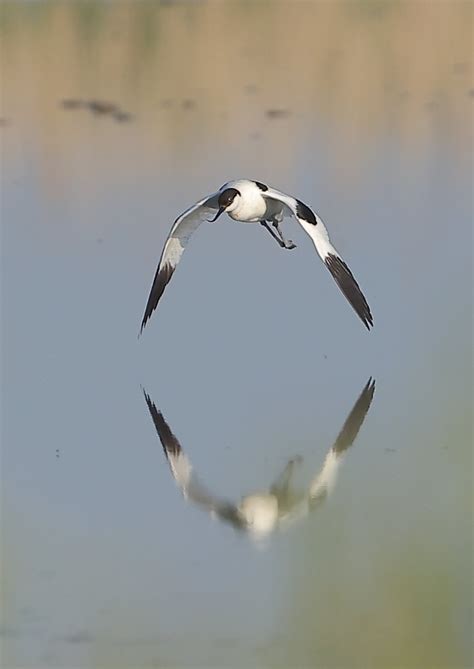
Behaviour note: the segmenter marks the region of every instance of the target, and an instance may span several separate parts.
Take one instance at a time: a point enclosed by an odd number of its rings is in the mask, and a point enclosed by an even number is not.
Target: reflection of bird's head
[[[239,515],[249,531],[259,535],[263,535],[272,531],[276,526],[278,519],[278,503],[275,496],[267,493],[255,494],[244,497],[238,507],[238,511]]]

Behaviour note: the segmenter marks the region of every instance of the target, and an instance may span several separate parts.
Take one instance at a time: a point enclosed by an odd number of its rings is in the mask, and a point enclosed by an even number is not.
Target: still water
[[[2,357],[2,666],[40,668],[258,667],[419,668],[472,666],[472,497],[471,202],[473,81],[470,54],[472,3],[263,3],[80,3],[2,4]],[[283,229],[298,245],[291,253],[280,249],[261,228],[230,222],[201,226],[141,339],[136,337],[161,247],[174,217],[203,195],[240,176],[254,178],[296,195],[318,211],[366,294],[376,323],[369,334],[340,294],[304,232],[289,220]],[[221,500],[236,508],[247,495],[265,495],[276,480],[285,486],[290,462],[292,492],[284,488],[296,522],[277,522],[262,536],[242,531],[217,512]],[[211,502],[183,498],[150,415],[142,389],[173,432]],[[364,408],[343,428],[365,387]],[[328,476],[329,453],[340,455]]]

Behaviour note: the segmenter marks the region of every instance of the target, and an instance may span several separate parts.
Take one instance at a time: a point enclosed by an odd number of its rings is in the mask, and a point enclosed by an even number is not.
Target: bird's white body
[[[262,191],[258,187],[255,182],[247,180],[239,180],[226,183],[222,188],[234,188],[241,193],[241,197],[236,199],[225,211],[233,220],[244,223],[258,223],[262,220],[270,218],[277,212],[271,211],[273,203],[265,200],[262,195]]]
[[[278,500],[276,495],[264,492],[256,493],[243,497],[237,508],[238,513],[245,528],[257,535],[264,535],[274,530],[278,524],[279,516]]]
[[[287,249],[296,248],[293,242],[284,238],[279,225],[285,216],[294,217],[311,239],[317,252],[345,296],[368,330],[373,324],[373,318],[368,304],[351,271],[330,241],[328,233],[322,219],[300,200],[260,182],[247,179],[239,179],[225,184],[216,192],[199,200],[176,219],[165,243],[149,296],[141,326],[142,330],[156,307],[181,258],[189,239],[202,222],[207,221],[214,222],[225,212],[235,221],[246,223],[259,223],[264,226],[281,247]],[[212,220],[207,217],[216,214]]]

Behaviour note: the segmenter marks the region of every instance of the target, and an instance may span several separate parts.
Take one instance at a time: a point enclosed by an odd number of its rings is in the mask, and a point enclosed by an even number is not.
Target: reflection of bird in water
[[[373,318],[368,303],[350,269],[330,241],[326,227],[320,217],[301,201],[293,197],[260,182],[247,179],[227,182],[217,192],[205,197],[190,207],[176,219],[165,242],[149,295],[141,325],[141,333],[156,308],[167,285],[171,279],[191,236],[204,221],[215,222],[225,211],[233,220],[243,223],[258,223],[264,227],[282,248],[290,250],[296,246],[292,241],[284,238],[280,225],[285,216],[294,217],[311,239],[319,255],[344,295],[368,330],[373,326]]]
[[[321,502],[331,491],[335,483],[338,469],[346,451],[355,440],[371,404],[375,389],[375,382],[370,378],[354,405],[336,440],[328,452],[322,467],[304,492],[298,494],[292,490],[290,485],[294,466],[302,459],[294,458],[289,461],[280,475],[268,489],[244,496],[238,505],[215,497],[202,485],[194,473],[191,463],[162,415],[144,390],[144,396],[175,481],[183,493],[184,498],[238,529],[249,532],[255,536],[263,536],[304,516]]]

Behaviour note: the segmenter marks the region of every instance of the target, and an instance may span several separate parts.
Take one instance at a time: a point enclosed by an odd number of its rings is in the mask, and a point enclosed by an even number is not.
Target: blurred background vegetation
[[[147,141],[157,148],[172,147],[172,151],[185,151],[187,136],[197,128],[212,129],[216,142],[225,142],[238,133],[257,139],[272,112],[296,116],[300,121],[283,140],[282,151],[291,155],[295,132],[311,132],[310,121],[338,124],[341,148],[348,158],[357,142],[388,135],[401,142],[429,142],[435,129],[448,129],[454,141],[468,152],[463,133],[471,110],[465,99],[474,96],[471,61],[473,3],[469,2],[363,2],[116,2],[73,2],[1,3],[1,25],[3,116],[23,117],[34,106],[36,123],[41,123],[49,137],[50,109],[61,98],[88,96],[122,101],[142,122]],[[183,126],[182,115],[192,111],[196,122]],[[74,141],[61,135],[57,142]]]

